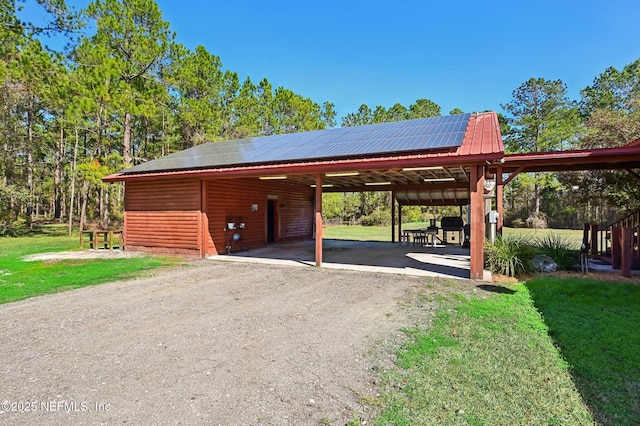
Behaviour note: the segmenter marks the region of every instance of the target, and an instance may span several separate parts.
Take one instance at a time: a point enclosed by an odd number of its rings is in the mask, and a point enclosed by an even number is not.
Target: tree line
[[[611,66],[593,80],[593,84],[581,90],[579,100],[568,99],[566,85],[560,80],[547,80],[543,78],[531,78],[512,92],[512,100],[501,106],[507,114],[501,129],[507,152],[556,151],[571,149],[609,148],[623,145],[640,137],[640,58],[619,70]],[[579,227],[583,223],[594,223],[605,224],[640,208],[640,176],[635,170],[597,170],[594,171],[522,174],[505,187],[505,218],[508,225],[537,227],[549,225],[556,227]]]
[[[223,67],[222,60],[200,45],[192,51],[176,41],[176,36],[154,0],[95,0],[79,12],[68,7],[63,0],[28,0],[29,6],[40,6],[49,20],[39,24],[19,20],[22,0],[0,0],[0,235],[14,233],[19,224],[45,218],[81,228],[89,221],[103,227],[122,219],[123,187],[101,183],[102,176],[204,142],[331,128],[337,125],[335,107],[330,101],[319,103],[282,86],[274,88],[267,78],[240,80],[238,74]],[[568,100],[563,82],[532,78],[513,92],[513,99],[502,106],[506,114],[500,118],[507,150],[512,152],[620,145],[639,136],[638,100],[640,59],[620,70],[611,67],[595,79],[593,84],[582,91],[580,100]],[[592,216],[612,205],[631,209],[638,204],[638,185],[626,173],[601,172],[570,174],[522,175],[507,186],[506,197],[511,222],[563,217]],[[340,126],[352,126],[442,115],[440,105],[422,97],[407,107],[397,103],[390,107],[364,105],[341,119]],[[335,210],[358,220],[366,216],[372,223],[388,214],[388,195],[356,195],[361,207],[355,210],[352,196],[345,207],[335,203]],[[62,37],[69,41],[63,49],[51,49],[42,44],[47,36]],[[575,204],[557,203],[559,193],[570,188]],[[463,112],[455,108],[450,114]]]
[[[79,219],[81,227],[88,219],[104,226],[122,214],[122,188],[103,185],[100,180],[105,174],[204,142],[322,129],[335,126],[335,106],[328,102],[320,104],[285,87],[274,88],[267,78],[254,82],[250,77],[241,82],[237,73],[223,68],[221,59],[200,46],[190,50],[176,42],[174,33],[154,0],[95,0],[79,13],[67,7],[63,0],[36,0],[49,17],[49,22],[39,26],[19,20],[19,0],[0,0],[0,66],[2,114],[0,118],[0,234],[9,232],[21,218],[29,225],[34,218],[45,216],[72,224]],[[49,49],[41,44],[45,35],[69,36],[69,44],[59,52]]]
[[[559,80],[531,78],[514,90],[510,101],[501,105],[504,114],[498,113],[506,153],[557,151],[573,149],[604,148],[621,146],[640,137],[640,58],[619,70],[611,66],[593,80],[593,84],[580,91],[580,99],[573,100],[568,97],[566,84]],[[609,223],[617,218],[640,208],[640,174],[636,171],[597,170],[597,171],[520,174],[505,187],[505,222],[507,226],[524,227],[569,227],[578,228],[584,223]],[[324,212],[330,219],[377,224],[390,224],[390,197],[385,192],[366,196],[358,194],[327,194],[328,201]],[[342,126],[353,126],[441,115],[441,107],[430,100],[420,99],[408,108],[396,103],[389,110],[380,105],[372,109],[364,103],[356,112],[350,113],[342,119]],[[429,218],[455,213],[450,208],[436,213],[433,208],[405,207],[403,216],[408,221],[425,221]],[[450,114],[462,113],[461,109],[453,109]]]

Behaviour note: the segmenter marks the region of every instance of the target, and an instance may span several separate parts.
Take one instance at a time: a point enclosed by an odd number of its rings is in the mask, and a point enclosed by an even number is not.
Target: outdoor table
[[[424,246],[430,245],[431,247],[435,247],[435,242],[440,239],[437,237],[438,229],[429,227],[431,228],[425,228],[405,230],[404,229],[403,234],[412,235],[413,237],[413,246],[415,247],[416,243],[420,244]]]
[[[103,245],[104,249],[108,249],[112,252],[114,245],[114,234],[120,236],[116,242],[121,250],[124,248],[124,239],[123,230],[87,230],[80,233],[80,249],[84,249],[84,245],[83,238],[85,234],[89,236],[89,246],[93,249],[98,249],[99,245]]]

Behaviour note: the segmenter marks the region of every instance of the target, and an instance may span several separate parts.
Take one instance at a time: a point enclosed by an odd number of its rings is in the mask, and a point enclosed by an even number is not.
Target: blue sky
[[[389,107],[396,103],[408,106],[421,97],[430,99],[440,105],[444,115],[457,106],[466,112],[489,110],[502,111],[500,105],[510,101],[513,90],[530,78],[560,79],[567,84],[569,97],[578,100],[580,91],[610,66],[620,69],[640,57],[640,33],[637,29],[640,13],[640,0],[487,0],[483,1],[407,0],[382,1],[316,0],[259,1],[247,0],[156,0],[165,18],[177,34],[177,41],[192,49],[201,44],[221,58],[224,68],[238,72],[241,81],[249,75],[255,83],[266,77],[275,87],[283,86],[319,103],[329,101],[335,104],[339,118],[356,110],[363,102],[373,109],[377,105]],[[89,1],[68,0],[69,4],[83,8]]]

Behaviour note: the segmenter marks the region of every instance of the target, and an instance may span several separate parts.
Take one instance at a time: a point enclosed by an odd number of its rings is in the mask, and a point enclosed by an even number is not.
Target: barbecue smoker
[[[457,243],[462,244],[463,240],[462,235],[464,224],[462,217],[452,216],[448,216],[446,217],[442,217],[440,226],[443,232],[443,243],[449,243],[448,233],[454,233],[453,237],[451,242],[456,242],[456,232],[458,237]]]

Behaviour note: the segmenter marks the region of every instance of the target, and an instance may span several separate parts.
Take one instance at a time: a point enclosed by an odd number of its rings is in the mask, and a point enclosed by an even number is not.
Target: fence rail
[[[611,256],[612,248],[612,228],[632,228],[632,239],[634,264],[640,256],[640,210],[639,210],[605,226],[597,227],[593,224],[592,231],[591,252],[595,254]]]

